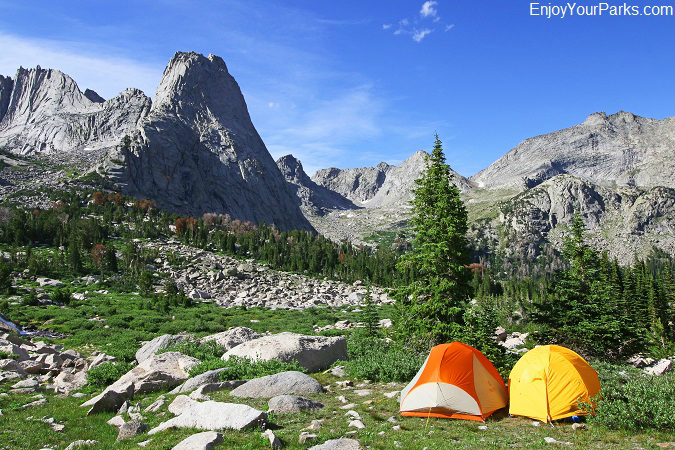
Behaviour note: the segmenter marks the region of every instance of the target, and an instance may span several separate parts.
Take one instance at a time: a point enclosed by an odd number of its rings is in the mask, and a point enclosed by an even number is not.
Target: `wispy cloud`
[[[63,41],[35,39],[0,33],[0,68],[3,74],[13,77],[20,66],[27,68],[38,66],[57,69],[69,75],[75,80],[82,91],[87,88],[93,89],[106,99],[113,97],[128,87],[134,87],[142,90],[149,96],[153,95],[162,75],[163,65],[137,61],[115,52],[101,49],[96,53],[79,43]]]
[[[394,35],[409,35],[413,41],[420,44],[428,35],[435,31],[437,26],[444,28],[444,31],[448,31],[455,25],[442,24],[440,16],[438,12],[438,1],[428,0],[423,3],[417,15],[412,18],[404,18],[398,21],[397,26],[393,31]],[[383,26],[383,30],[388,30],[394,27],[388,24]]]
[[[444,30],[445,32],[449,31],[453,29],[455,25],[453,24],[448,24],[450,25],[446,25]]]
[[[383,24],[383,30],[387,30],[391,28],[393,26],[390,24]]]
[[[426,1],[422,6],[421,11],[420,9],[420,14],[424,17],[436,16],[437,15],[437,11],[435,7],[438,3],[435,1]]]
[[[430,34],[434,30],[428,29],[424,29],[420,30],[414,30],[413,33],[412,39],[416,42],[420,43],[426,36]]]

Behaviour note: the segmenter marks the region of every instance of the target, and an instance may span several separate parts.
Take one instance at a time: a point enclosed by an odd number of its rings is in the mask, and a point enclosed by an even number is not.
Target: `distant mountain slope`
[[[103,148],[117,144],[123,136],[133,130],[150,109],[151,103],[150,99],[137,89],[128,89],[111,100],[94,102],[82,93],[73,79],[58,70],[37,68],[33,69],[19,68],[13,81],[0,80],[0,146],[20,154],[30,154],[64,152],[80,149]]]
[[[675,117],[660,120],[644,118],[622,111],[609,116],[604,113],[591,114],[582,124],[548,134],[527,139],[487,168],[470,178],[481,187],[489,188],[516,187],[520,189],[531,188],[548,179],[560,174],[569,174],[601,185],[636,186],[650,187],[657,186],[675,187]]]
[[[412,198],[412,191],[415,186],[415,182],[425,170],[427,153],[420,150],[400,164],[395,166],[382,162],[374,167],[369,167],[345,169],[330,168],[317,171],[311,179],[317,184],[338,193],[351,200],[356,204],[368,208],[378,208],[390,206],[405,207]],[[452,170],[453,180],[462,191],[470,189],[471,185],[469,181]]]
[[[296,196],[302,210],[305,215],[323,215],[333,209],[345,210],[358,208],[354,203],[336,192],[330,190],[313,182],[310,178],[304,171],[302,164],[299,160],[291,155],[287,155],[278,159],[276,163],[287,182],[290,189]]]
[[[198,216],[206,212],[226,213],[236,219],[273,224],[282,229],[312,228],[303,215],[278,168],[252,124],[243,95],[221,57],[179,52],[169,62],[155,96],[154,104],[140,90],[128,89],[107,102],[92,90],[82,93],[73,79],[56,69],[18,69],[15,79],[0,77],[0,148],[14,153],[47,158],[63,166],[77,165],[78,170],[93,170],[116,183],[124,193],[154,200],[168,210]],[[58,180],[50,180],[50,185],[58,184]]]

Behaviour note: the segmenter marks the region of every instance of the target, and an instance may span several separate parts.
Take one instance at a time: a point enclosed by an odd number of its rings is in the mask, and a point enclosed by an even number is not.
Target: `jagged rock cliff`
[[[220,57],[178,52],[171,60],[165,70],[150,112],[130,135],[130,143],[117,146],[110,154],[106,164],[107,172],[127,193],[154,199],[163,207],[185,213],[199,215],[205,212],[226,213],[237,219],[274,224],[283,229],[311,229],[279,170],[253,125],[239,87]]]
[[[591,114],[582,124],[548,134],[527,139],[487,168],[470,178],[481,187],[491,188],[516,187],[522,190],[534,187],[546,180],[560,174],[569,174],[604,186],[636,186],[651,187],[658,186],[675,187],[673,176],[675,172],[675,117],[660,120],[644,118],[622,111],[609,116],[604,113]]]
[[[51,69],[42,69],[38,66],[34,69],[19,69],[16,74],[6,111],[0,122],[0,145],[20,154],[33,154],[45,152],[68,152],[81,149],[105,148],[116,144],[126,134],[133,130],[150,109],[151,101],[141,91],[134,89],[127,89],[116,97],[104,102],[93,102],[80,91],[74,80],[60,71]]]
[[[343,169],[332,168],[319,170],[312,176],[312,181],[353,201],[358,205],[368,208],[380,208],[389,206],[400,207],[405,207],[412,198],[412,190],[415,186],[415,180],[419,178],[425,169],[427,153],[421,150],[415,153],[399,165],[394,166],[383,162],[374,167]],[[471,186],[467,179],[452,170],[453,182],[463,191],[468,190]]]
[[[1,122],[8,108],[11,95],[13,87],[13,78],[7,77],[0,75],[0,122]]]
[[[296,197],[301,209],[306,216],[311,215],[317,215],[321,216],[335,209],[346,210],[359,208],[354,203],[336,192],[330,190],[313,182],[305,172],[300,161],[291,155],[287,155],[278,159],[276,163],[287,182],[290,190]]]
[[[558,175],[533,188],[519,194],[499,206],[500,214],[498,221],[503,228],[512,249],[526,248],[530,259],[537,256],[542,245],[549,241],[559,246],[562,236],[576,213],[580,214],[586,226],[590,239],[596,247],[609,250],[611,254],[625,261],[630,261],[635,253],[646,255],[654,245],[671,254],[675,253],[675,214],[675,189],[664,187],[643,188],[629,187],[610,188],[597,185],[571,175]]]

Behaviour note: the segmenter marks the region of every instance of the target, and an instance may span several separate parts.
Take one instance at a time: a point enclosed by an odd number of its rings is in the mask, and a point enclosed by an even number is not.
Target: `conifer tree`
[[[397,299],[400,315],[398,330],[402,338],[433,344],[458,339],[462,332],[463,310],[470,292],[469,250],[467,236],[467,212],[460,198],[459,189],[453,184],[440,139],[436,136],[434,147],[427,161],[426,170],[416,182],[412,204],[411,228],[415,236],[412,250],[403,255],[397,267],[401,273],[414,273],[411,283],[398,291]]]

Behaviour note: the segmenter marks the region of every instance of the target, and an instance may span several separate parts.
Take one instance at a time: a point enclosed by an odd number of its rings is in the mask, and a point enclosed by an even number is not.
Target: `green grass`
[[[359,413],[366,428],[353,435],[365,447],[384,449],[394,448],[397,441],[402,449],[489,448],[521,447],[526,448],[551,448],[543,439],[549,436],[559,441],[572,443],[574,448],[658,448],[656,443],[673,441],[673,434],[661,432],[637,433],[610,431],[603,427],[587,423],[587,430],[574,431],[569,424],[532,426],[532,420],[524,418],[509,418],[504,410],[487,419],[487,430],[479,430],[483,423],[468,421],[398,417],[398,400],[385,397],[384,393],[402,389],[403,384],[370,384],[364,387],[373,391],[371,395],[360,397],[350,388],[344,390],[335,387],[336,378],[329,375],[315,375],[322,384],[334,386],[330,392],[306,396],[325,405],[322,411],[283,415],[271,415],[267,425],[282,441],[285,448],[298,449],[343,436],[355,428],[348,428],[349,421],[337,396],[344,396],[348,402],[357,405],[352,409]],[[63,398],[46,393],[48,401],[46,405],[23,410],[19,407],[31,400],[26,394],[0,398],[0,407],[4,415],[0,417],[0,437],[2,445],[14,449],[37,449],[49,445],[61,448],[78,439],[94,439],[100,442],[99,448],[138,449],[138,443],[151,438],[152,442],[145,448],[168,449],[198,430],[170,430],[150,436],[143,434],[122,443],[116,443],[117,429],[105,423],[115,414],[106,413],[85,417],[87,409],[78,407],[85,399]],[[256,449],[267,448],[267,443],[261,438],[259,429],[244,431],[223,431],[225,441],[218,448]],[[243,403],[261,410],[267,410],[267,399],[243,399],[231,397],[228,390],[209,394],[216,401]],[[297,444],[299,433],[314,419],[324,420],[316,442],[304,445]],[[151,428],[173,416],[165,410],[175,396],[167,396],[168,401],[158,413],[143,413],[145,423]],[[62,432],[54,432],[48,424],[27,418],[52,417],[66,426]],[[135,398],[133,404],[140,402],[143,408],[153,402],[160,393]],[[399,421],[400,431],[392,430],[394,425],[386,420],[393,415]],[[0,384],[0,391],[7,391],[8,383]]]

